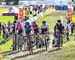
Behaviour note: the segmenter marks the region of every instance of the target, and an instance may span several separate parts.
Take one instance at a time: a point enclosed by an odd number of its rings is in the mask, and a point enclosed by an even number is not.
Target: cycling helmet
[[[30,23],[28,22],[26,22],[25,25],[30,25]]]
[[[47,21],[42,21],[43,24],[47,23],[45,22]]]
[[[61,23],[61,20],[57,20],[58,23]]]
[[[30,18],[27,16],[25,16],[25,20],[28,20]]]
[[[32,24],[36,24],[35,20],[34,22],[33,20]]]

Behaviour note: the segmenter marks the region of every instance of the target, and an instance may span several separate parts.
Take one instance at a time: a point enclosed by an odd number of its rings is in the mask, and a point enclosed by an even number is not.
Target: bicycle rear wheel
[[[33,49],[32,40],[31,36],[28,36],[28,44],[27,42],[28,46],[28,49],[30,54],[33,54]]]
[[[45,39],[45,43],[46,51],[48,50],[48,46],[47,39]]]

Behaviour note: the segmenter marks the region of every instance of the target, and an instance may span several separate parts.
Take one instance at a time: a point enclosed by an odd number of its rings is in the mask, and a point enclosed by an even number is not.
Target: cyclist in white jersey
[[[46,23],[46,21],[42,21],[41,30],[41,34],[44,34],[48,32],[49,28],[49,27]]]
[[[46,47],[46,51],[47,49],[47,48],[49,45],[49,39],[50,41],[49,36],[49,27],[46,23],[46,21],[42,21],[41,30],[42,37]]]

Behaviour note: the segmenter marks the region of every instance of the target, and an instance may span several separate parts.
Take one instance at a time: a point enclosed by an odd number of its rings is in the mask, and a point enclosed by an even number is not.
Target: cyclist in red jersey
[[[34,34],[38,34],[39,32],[39,28],[38,24],[35,23],[37,22],[33,22],[32,26],[34,33]]]
[[[32,26],[34,34],[35,44],[36,44],[36,48],[38,48],[39,45],[38,44],[40,38],[39,33],[39,28],[38,24],[35,23],[37,22],[33,22]]]

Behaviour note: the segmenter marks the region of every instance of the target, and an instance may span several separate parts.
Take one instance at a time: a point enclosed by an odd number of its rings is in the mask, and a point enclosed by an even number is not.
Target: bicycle
[[[30,55],[33,54],[33,43],[32,39],[33,41],[32,36],[34,35],[28,35],[27,37],[28,41],[27,39],[27,44]]]
[[[35,33],[37,34],[34,34],[35,42],[36,47],[38,50],[38,46],[39,38],[39,33]]]
[[[46,50],[47,52],[49,45],[49,33],[47,32],[45,32],[44,37],[45,44]]]
[[[63,42],[63,35],[59,32],[57,33],[58,35],[57,46],[59,50],[62,46]]]

